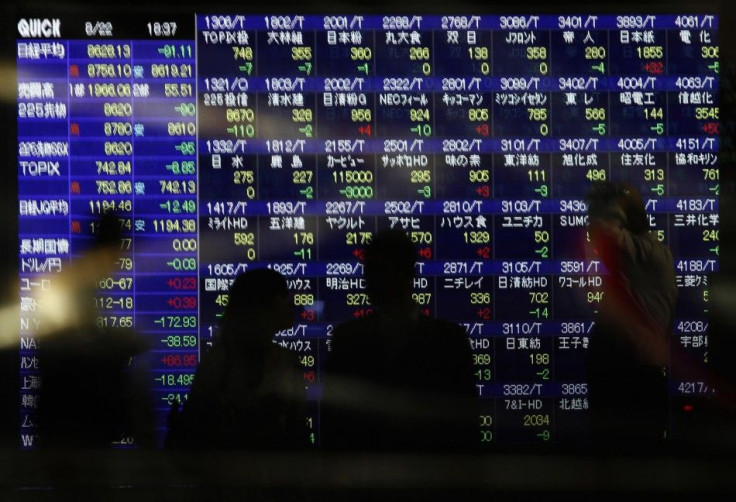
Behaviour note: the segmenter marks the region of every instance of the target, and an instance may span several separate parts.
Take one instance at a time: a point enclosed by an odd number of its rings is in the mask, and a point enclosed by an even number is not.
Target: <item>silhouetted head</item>
[[[100,216],[96,223],[93,237],[93,241],[87,252],[87,257],[81,262],[81,266],[87,268],[90,273],[101,274],[108,274],[110,269],[120,257],[122,250],[121,246],[123,234],[121,227],[121,220],[115,212],[107,211]]]
[[[92,249],[109,248],[114,248],[118,249],[120,244],[120,240],[122,236],[120,221],[115,213],[107,211],[108,212],[103,213],[97,223]]]
[[[245,343],[256,342],[270,342],[272,337],[275,332],[292,326],[292,313],[286,280],[281,274],[271,269],[264,268],[249,270],[237,276],[230,288],[228,303],[221,322],[222,327],[221,336]],[[248,339],[238,340],[241,334],[246,337],[260,336],[262,340]]]
[[[641,234],[650,230],[644,202],[640,192],[634,187],[625,183],[595,182],[592,186],[586,198],[589,206],[588,211],[590,218],[611,219],[618,219],[622,226],[634,234]]]
[[[379,309],[390,310],[404,308],[411,303],[411,296],[416,258],[416,251],[409,237],[401,230],[392,230],[379,231],[365,249],[364,260],[364,272],[367,290],[373,305]]]

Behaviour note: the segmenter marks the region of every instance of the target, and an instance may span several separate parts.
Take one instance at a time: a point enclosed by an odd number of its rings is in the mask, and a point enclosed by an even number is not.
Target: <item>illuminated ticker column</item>
[[[158,431],[166,430],[165,416],[172,402],[183,402],[192,383],[199,358],[197,268],[197,193],[196,146],[195,53],[191,26],[168,21],[156,21],[146,24],[148,37],[133,42],[133,58],[134,106],[133,129],[135,154],[133,180],[134,204],[133,229],[135,237],[136,301],[136,326],[139,332],[146,335],[152,345],[146,363],[151,376]]]
[[[528,16],[500,16],[493,32],[492,74],[497,77],[493,102],[493,134],[500,142],[494,158],[493,190],[498,209],[494,222],[494,256],[499,268],[496,280],[495,317],[500,323],[495,356],[495,378],[501,386],[497,391],[496,420],[499,442],[548,442],[554,440],[555,410],[554,337],[552,283],[554,278],[553,219],[549,206],[552,187],[549,138],[556,134],[552,104],[551,30],[550,17]]]
[[[417,251],[414,284],[412,296],[421,313],[432,317],[436,316],[436,278],[430,268],[436,255],[437,230],[435,212],[436,174],[432,143],[435,112],[430,81],[435,74],[433,66],[433,32],[422,15],[372,17],[370,27],[375,35],[373,53],[376,78],[372,79],[375,99],[374,116],[375,120],[373,148],[375,163],[377,203],[371,213],[376,215],[376,230],[388,228],[403,230],[414,244]]]
[[[718,49],[713,15],[698,16],[674,16],[616,17],[617,30],[610,31],[611,75],[611,120],[617,127],[612,129],[611,178],[615,181],[625,181],[638,188],[645,200],[651,228],[659,240],[668,244],[674,256],[679,295],[671,347],[675,353],[682,352],[689,361],[690,369],[699,363],[707,363],[707,275],[717,270],[718,244],[718,222],[717,205],[718,183],[717,155],[718,111],[717,101]],[[682,367],[672,366],[669,370],[671,396],[683,396],[686,403],[692,394],[704,395],[710,393],[703,380],[688,376]],[[676,436],[678,407],[673,405],[669,433]]]
[[[371,149],[378,130],[376,111],[377,93],[371,92],[371,83],[376,74],[374,31],[367,26],[363,16],[324,16],[316,38],[318,85],[317,113],[319,120],[319,142],[317,146],[318,193],[322,214],[319,218],[319,259],[325,264],[324,277],[320,279],[320,320],[328,325],[348,319],[362,317],[371,311],[370,301],[366,293],[360,260],[376,229],[376,216],[371,214],[370,205],[380,200],[377,189],[377,156]]]
[[[435,209],[435,257],[442,265],[436,269],[436,316],[463,324],[470,339],[473,355],[473,367],[479,395],[488,394],[487,388],[496,381],[496,342],[492,332],[495,294],[492,262],[494,242],[493,229],[494,217],[489,205],[495,194],[493,190],[493,154],[490,147],[492,134],[493,93],[488,80],[492,73],[492,40],[489,19],[478,16],[447,16],[433,26],[433,63],[436,74],[433,87],[434,135],[435,189],[434,197],[442,204]],[[495,399],[486,398],[479,401],[479,441],[482,446],[489,446],[496,440]]]
[[[320,233],[319,222],[324,210],[320,193],[323,182],[319,153],[326,137],[322,129],[331,121],[321,118],[318,108],[320,85],[320,65],[317,59],[324,47],[317,42],[322,26],[319,16],[306,16],[293,14],[251,17],[251,21],[257,29],[258,60],[257,64],[258,98],[258,184],[262,210],[258,230],[260,267],[267,263],[286,277],[292,300],[295,318],[293,327],[276,334],[275,341],[293,352],[301,364],[308,402],[306,419],[309,430],[309,441],[315,446],[319,444],[319,427],[317,413],[322,359],[326,349],[326,328],[322,325],[324,310],[320,295],[325,267],[324,259],[321,254],[326,243]]]
[[[199,168],[199,292],[201,356],[211,346],[221,316],[228,303],[228,290],[236,275],[246,270],[257,258],[259,238],[258,233],[258,156],[254,145],[258,132],[256,91],[256,32],[251,26],[246,29],[245,16],[197,16],[196,29],[197,73],[199,124],[198,162]]]
[[[318,194],[321,214],[318,219],[319,257],[323,268],[319,283],[320,302],[318,312],[322,337],[318,362],[323,363],[327,357],[332,329],[337,323],[364,316],[373,310],[366,292],[361,260],[365,246],[370,242],[376,229],[375,202],[378,198],[377,187],[376,155],[371,150],[373,139],[376,135],[378,119],[375,115],[377,95],[370,91],[375,72],[374,32],[366,25],[364,16],[323,16],[315,19],[316,26],[317,98],[318,133],[317,156]],[[317,385],[323,383],[318,372]]]
[[[98,219],[107,211],[117,216],[122,236],[119,246],[119,257],[106,277],[99,277],[94,297],[98,335],[103,337],[106,330],[132,331],[135,321],[135,284],[133,260],[130,254],[136,250],[132,233],[132,217],[134,209],[133,179],[134,165],[134,90],[132,61],[133,43],[128,39],[102,39],[88,29],[82,39],[69,41],[69,88],[70,92],[69,141],[72,156],[69,178],[69,198],[71,209],[69,224],[72,258],[79,259],[86,253],[91,241],[90,236],[98,232]],[[116,25],[110,22],[108,37],[115,32]],[[121,431],[122,436],[114,439],[121,442],[128,431]]]
[[[436,182],[435,160],[431,144],[434,133],[435,108],[429,82],[436,73],[433,67],[433,32],[421,16],[386,16],[373,18],[375,74],[375,126],[376,182],[377,198],[382,204],[376,207],[376,229],[391,228],[404,230],[417,248],[417,272],[412,296],[422,312],[431,316],[436,316],[436,297],[435,278],[426,267],[435,256],[436,234],[435,202]]]
[[[553,80],[551,114],[553,118],[554,139],[551,145],[550,187],[553,201],[553,223],[551,235],[554,245],[555,274],[552,278],[551,307],[556,323],[553,354],[555,379],[557,383],[555,441],[584,438],[587,430],[588,390],[585,371],[587,351],[593,326],[592,317],[603,280],[598,273],[599,264],[586,245],[587,217],[584,199],[592,182],[610,179],[609,156],[605,143],[610,135],[609,93],[605,91],[610,66],[608,41],[610,36],[597,15],[583,16],[560,16],[551,32],[551,64]]]
[[[678,315],[675,321],[672,348],[701,363],[708,363],[708,277],[718,271],[719,247],[719,221],[718,204],[720,172],[718,136],[720,127],[718,78],[720,71],[718,29],[717,18],[707,15],[677,16],[667,34],[666,72],[670,77],[667,114],[669,145],[666,174],[669,188],[670,214],[667,227],[661,227],[676,259],[675,265],[679,295],[678,304]],[[713,391],[703,379],[684,372],[682,368],[671,367],[671,391],[673,395],[673,412],[679,412],[691,405],[696,397],[710,395]],[[676,436],[678,420],[674,420],[672,433]],[[660,176],[656,170],[652,175]]]
[[[111,276],[100,281],[95,300],[98,313],[97,324],[102,329],[132,328],[134,323],[134,290],[132,261],[125,256],[134,250],[131,228],[133,205],[132,177],[133,173],[133,120],[132,45],[130,40],[100,40],[93,38],[70,42],[69,67],[70,108],[69,121],[71,160],[69,197],[71,205],[70,226],[72,250],[76,258],[85,252],[91,234],[95,233],[97,221],[104,212],[112,212],[118,217],[123,235],[120,246],[121,255]]]
[[[670,191],[669,159],[670,111],[675,111],[669,102],[667,91],[670,83],[668,66],[669,52],[667,20],[660,16],[617,16],[608,23],[609,33],[609,66],[608,70],[610,131],[609,136],[610,181],[628,183],[637,188],[645,201],[649,225],[660,241],[670,246],[669,225],[672,209],[666,206]],[[596,306],[606,301],[611,292],[602,287],[593,299]],[[678,253],[672,249],[675,258]]]
[[[668,56],[668,27],[666,18],[654,16],[634,17],[619,16],[609,26],[609,65],[608,69],[610,130],[610,181],[629,183],[638,189],[645,201],[652,231],[656,233],[659,240],[669,244],[668,228],[671,209],[665,208],[669,189],[669,168],[668,163],[670,108],[667,89],[669,84],[667,63]],[[601,291],[596,303],[603,301],[605,292]]]
[[[311,354],[317,349],[304,340],[307,326],[316,320],[314,309],[318,293],[316,264],[319,258],[317,222],[318,174],[316,147],[320,133],[316,106],[318,95],[313,90],[317,68],[315,61],[315,30],[306,24],[303,15],[251,17],[257,31],[258,61],[257,65],[259,138],[258,145],[258,183],[263,217],[259,221],[259,262],[276,262],[275,268],[286,276],[293,296],[295,314],[301,314],[295,320],[294,331],[279,333],[279,342],[301,354]]]
[[[321,273],[319,279],[319,302],[314,310],[319,321],[319,351],[317,363],[321,366],[327,358],[332,330],[337,323],[367,315],[373,310],[364,286],[362,257],[365,247],[375,234],[379,196],[377,186],[377,156],[373,148],[378,126],[376,111],[377,93],[371,92],[376,73],[374,33],[366,23],[364,16],[338,16],[309,17],[316,31],[315,46],[316,73],[317,153],[317,177],[319,256]],[[309,385],[315,398],[319,397],[323,381],[318,365],[314,382]]]
[[[75,158],[71,167],[69,195],[72,206],[71,231],[74,248],[84,249],[83,236],[94,231],[97,217],[108,210],[118,214],[124,236],[121,242],[121,255],[111,276],[100,280],[96,301],[98,312],[97,323],[100,328],[133,328],[151,340],[152,349],[146,358],[133,361],[134,366],[144,365],[152,370],[151,383],[162,410],[168,410],[168,402],[184,395],[191,383],[197,361],[196,208],[194,65],[193,44],[169,40],[183,33],[174,22],[152,23],[132,29],[139,37],[135,40],[91,40],[70,43],[69,74],[72,105],[70,116],[71,148]],[[160,413],[158,427],[163,430],[165,413]],[[149,38],[168,38],[169,42],[153,42]],[[124,445],[133,442],[132,438],[121,438]],[[110,23],[111,34],[116,24]]]
[[[70,254],[69,215],[68,195],[69,191],[69,97],[67,77],[69,48],[66,42],[30,38],[27,25],[22,22],[18,24],[17,61],[18,190],[19,272],[19,324],[13,327],[19,330],[20,382],[20,445],[25,448],[32,448],[37,439],[36,433],[40,386],[39,362],[35,352],[40,342],[37,336],[44,327],[40,314],[39,297],[56,284],[56,276],[68,267]]]

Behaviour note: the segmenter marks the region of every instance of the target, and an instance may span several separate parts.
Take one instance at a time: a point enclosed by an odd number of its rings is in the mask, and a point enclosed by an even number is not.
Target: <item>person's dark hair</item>
[[[383,298],[398,286],[410,282],[414,275],[414,269],[416,258],[416,251],[414,245],[404,231],[396,229],[390,229],[377,232],[370,243],[366,246],[364,256],[364,274],[366,282],[367,292],[374,302]]]
[[[395,229],[390,229],[377,232],[370,243],[366,246],[364,254],[364,263],[366,275],[370,275],[373,271],[384,268],[389,267],[398,272],[409,275],[413,275],[416,258],[416,251],[413,244],[404,231]]]
[[[228,303],[222,318],[221,325],[224,332],[231,328],[239,328],[238,324],[244,321],[250,316],[270,307],[277,298],[288,296],[288,288],[285,278],[280,273],[268,268],[252,269],[238,275],[230,287]]]
[[[634,234],[641,234],[647,232],[650,228],[643,199],[639,191],[634,187],[625,183],[602,182],[593,182],[586,198],[589,208],[588,212],[591,217],[617,216],[621,218],[624,227]]]

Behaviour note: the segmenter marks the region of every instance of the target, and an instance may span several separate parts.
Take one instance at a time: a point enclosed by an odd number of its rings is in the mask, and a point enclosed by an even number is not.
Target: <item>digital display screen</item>
[[[652,231],[673,250],[679,295],[671,344],[706,363],[708,276],[719,269],[719,34],[716,14],[444,15],[282,15],[196,12],[188,15],[25,17],[17,19],[17,142],[22,446],[35,445],[40,380],[35,352],[41,343],[37,299],[91,244],[97,219],[107,210],[118,214],[124,235],[114,273],[96,282],[97,326],[132,328],[149,340],[152,348],[144,357],[156,409],[156,427],[162,441],[171,402],[185,401],[198,363],[212,343],[233,277],[249,268],[270,267],[287,277],[294,308],[294,327],[274,337],[299,357],[307,390],[311,443],[320,446],[319,404],[332,330],[339,322],[364,316],[372,310],[361,272],[364,247],[379,228],[403,228],[418,248],[413,298],[424,313],[463,325],[471,342],[480,410],[478,442],[485,446],[575,442],[586,437],[589,406],[585,364],[595,312],[604,295],[604,268],[588,247],[585,196],[593,181],[629,182],[643,193]],[[672,410],[685,398],[709,393],[706,382],[685,380],[675,370],[669,375]],[[135,443],[123,435],[118,444]]]

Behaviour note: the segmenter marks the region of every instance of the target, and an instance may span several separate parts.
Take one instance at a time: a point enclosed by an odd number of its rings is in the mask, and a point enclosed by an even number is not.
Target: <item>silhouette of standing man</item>
[[[180,448],[238,450],[289,450],[307,446],[305,386],[295,353],[273,343],[273,337],[276,332],[292,326],[292,314],[286,281],[282,275],[270,269],[254,269],[237,276],[230,289],[228,303],[220,325],[217,339],[198,366],[192,388],[180,414],[173,414],[166,442],[169,448]]]
[[[430,318],[421,314],[412,297],[416,250],[404,232],[391,230],[377,233],[365,250],[364,271],[367,289],[374,311],[366,317],[341,324],[335,328],[325,368],[325,385],[321,416],[323,444],[330,449],[401,451],[469,451],[477,441],[477,400],[469,341],[463,329],[456,324]]]
[[[592,438],[595,445],[609,450],[613,448],[633,448],[638,451],[661,444],[667,424],[668,398],[666,368],[670,361],[670,337],[674,316],[675,303],[678,295],[672,253],[650,230],[644,203],[640,195],[632,186],[609,183],[600,183],[593,186],[588,196],[590,236],[595,252],[609,273],[604,278],[604,296],[599,309],[589,351],[589,373]]]

